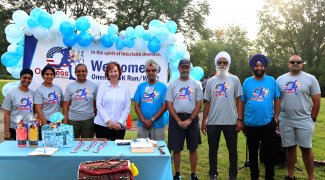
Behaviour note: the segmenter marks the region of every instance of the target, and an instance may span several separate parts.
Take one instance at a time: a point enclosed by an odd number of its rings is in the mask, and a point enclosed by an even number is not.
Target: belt
[[[177,113],[177,115],[182,116],[191,116],[191,114],[187,113]]]

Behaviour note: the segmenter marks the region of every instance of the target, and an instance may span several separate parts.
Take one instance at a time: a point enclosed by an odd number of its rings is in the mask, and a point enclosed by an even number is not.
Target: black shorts
[[[188,127],[187,129],[182,129],[170,114],[169,118],[168,139],[168,148],[173,151],[175,152],[179,152],[183,150],[184,145],[184,141],[186,138],[187,148],[187,149],[191,151],[196,150],[199,144],[201,144],[201,139],[199,127],[199,119],[197,116]],[[183,121],[184,120],[188,119],[191,115],[192,114],[178,113],[179,118]]]

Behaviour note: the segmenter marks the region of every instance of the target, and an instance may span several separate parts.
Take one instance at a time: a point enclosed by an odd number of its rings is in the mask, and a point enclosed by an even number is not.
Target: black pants
[[[109,140],[114,141],[117,139],[124,139],[125,133],[125,128],[120,130],[110,129],[107,127],[102,126],[95,124],[95,128],[96,138],[105,138]]]
[[[9,128],[10,134],[10,140],[16,140],[16,130],[13,128]]]
[[[258,151],[261,143],[263,147],[263,152],[262,152],[264,160],[265,168],[265,180],[273,180],[274,178],[274,169],[275,159],[276,145],[275,134],[276,124],[273,118],[270,123],[266,125],[262,126],[246,126],[247,138],[247,143],[249,151],[249,161],[251,174],[250,175],[252,180],[257,180],[259,176],[258,157]]]

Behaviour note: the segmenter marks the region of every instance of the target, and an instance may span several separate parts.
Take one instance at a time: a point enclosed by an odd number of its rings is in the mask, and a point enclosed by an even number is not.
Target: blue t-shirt
[[[274,78],[270,76],[264,75],[264,78],[261,80],[257,80],[252,77],[247,78],[244,82],[242,87],[243,89],[243,94],[240,99],[245,103],[245,125],[250,126],[261,126],[265,125],[269,123],[273,117],[274,107],[274,101],[280,97],[280,91],[278,87]]]
[[[147,82],[143,82],[138,86],[133,98],[135,102],[140,103],[140,108],[143,115],[145,119],[150,119],[159,111],[162,106],[166,103],[165,98],[167,87],[165,84],[158,81],[158,82],[153,85],[151,85]],[[168,122],[168,117],[165,112],[160,118],[156,119],[154,123],[153,128],[160,128],[164,127],[167,123],[165,122]],[[138,126],[143,127],[143,123],[139,120],[138,122]],[[166,118],[167,120],[164,119]]]

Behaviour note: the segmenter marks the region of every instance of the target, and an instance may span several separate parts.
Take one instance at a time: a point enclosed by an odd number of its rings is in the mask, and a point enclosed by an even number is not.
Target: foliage
[[[258,38],[258,44],[260,48],[264,50],[273,61],[274,67],[274,72],[281,74],[287,71],[285,64],[292,54],[297,54],[301,56],[304,61],[306,61],[305,70],[316,76],[322,86],[323,94],[324,96],[325,86],[325,74],[322,70],[325,66],[325,22],[324,24],[325,18],[324,14],[325,12],[325,0],[267,0],[263,8],[259,13],[259,20],[260,28]]]
[[[0,23],[1,21],[0,28],[0,37],[4,37],[2,38],[0,38],[0,55],[1,55],[7,51],[7,47],[9,44],[6,39],[5,33],[5,28],[8,23],[11,16],[11,11],[6,10],[3,6],[0,6]],[[6,68],[0,62],[0,78],[3,78],[8,75]]]

